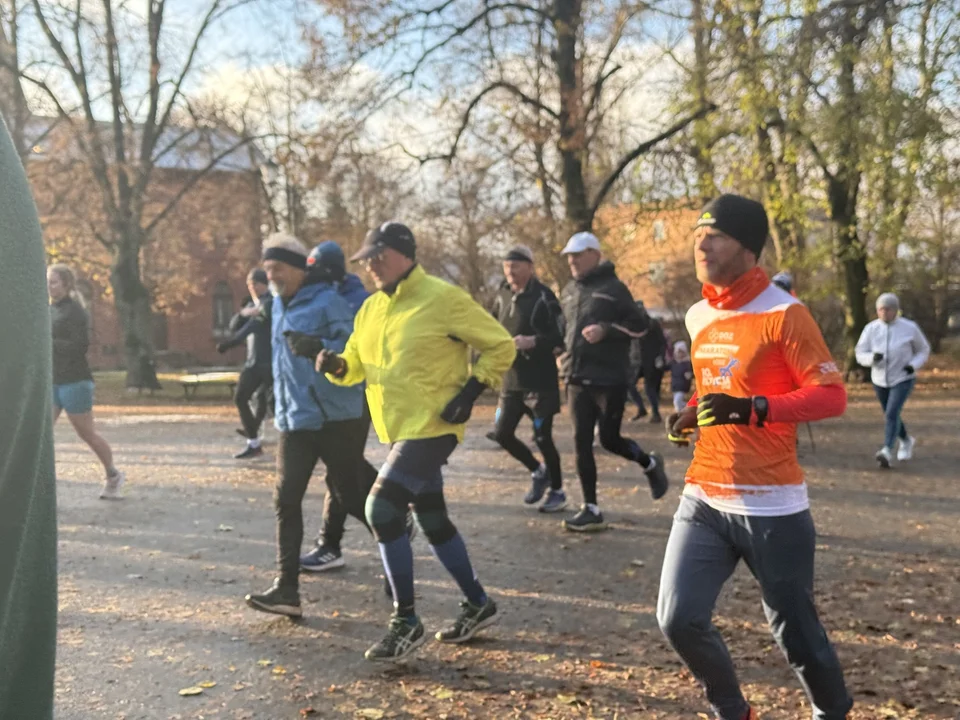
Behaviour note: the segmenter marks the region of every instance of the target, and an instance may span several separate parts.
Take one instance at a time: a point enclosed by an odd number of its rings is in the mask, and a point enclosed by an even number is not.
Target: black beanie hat
[[[763,205],[756,201],[734,194],[723,194],[708,203],[703,209],[695,227],[709,226],[732,237],[759,258],[765,244],[769,230],[768,218]]]

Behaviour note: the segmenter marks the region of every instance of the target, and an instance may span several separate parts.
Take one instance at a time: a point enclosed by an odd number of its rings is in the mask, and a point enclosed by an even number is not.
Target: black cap
[[[769,233],[769,225],[766,211],[761,203],[742,196],[731,194],[723,194],[708,203],[703,209],[695,227],[709,226],[732,237],[759,258]]]
[[[360,250],[350,258],[351,262],[367,259],[381,252],[385,249],[391,248],[412,259],[416,257],[416,245],[414,237],[410,229],[401,223],[391,221],[384,223],[368,233]]]
[[[249,274],[249,279],[254,283],[266,285],[269,284],[267,275],[265,271],[261,268],[256,268],[251,270]]]

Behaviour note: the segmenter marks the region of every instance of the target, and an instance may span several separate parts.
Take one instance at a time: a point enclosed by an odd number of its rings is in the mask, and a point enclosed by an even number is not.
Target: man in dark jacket
[[[503,268],[506,279],[494,301],[493,313],[513,338],[518,352],[513,365],[504,378],[497,410],[494,438],[504,449],[531,471],[532,487],[523,500],[528,504],[539,503],[549,485],[551,490],[541,507],[540,512],[558,512],[566,506],[566,497],[563,491],[560,458],[552,437],[553,418],[560,410],[559,386],[555,356],[563,347],[561,308],[553,292],[538,280],[535,274],[533,252],[525,246],[516,246],[504,256]],[[535,441],[543,456],[543,462],[538,462],[528,447],[516,437],[515,431],[522,417],[532,412]]]
[[[0,416],[0,719],[51,720],[53,709],[57,598],[57,525],[52,420],[52,378],[50,313],[44,279],[45,261],[41,230],[24,171],[4,124],[0,118],[0,227],[4,228],[0,250],[0,335],[3,339],[3,370],[0,374],[0,390],[4,411]]]
[[[244,367],[241,372],[235,394],[235,400],[243,428],[237,432],[247,439],[247,447],[233,457],[240,459],[249,459],[263,455],[260,438],[260,427],[267,413],[272,385],[271,340],[271,314],[273,299],[270,293],[266,272],[256,267],[248,273],[247,282],[250,297],[241,310],[231,319],[229,327],[233,335],[225,341],[218,343],[217,350],[222,353],[247,341],[247,355]],[[256,412],[251,411],[250,400],[256,398]]]
[[[567,382],[568,400],[575,427],[575,449],[584,502],[581,512],[565,523],[569,531],[594,531],[606,529],[606,525],[597,503],[597,473],[593,451],[594,429],[599,422],[600,444],[609,451],[639,464],[647,477],[655,500],[665,495],[668,484],[662,458],[657,453],[647,454],[633,441],[620,435],[629,378],[629,344],[647,328],[647,317],[636,305],[628,289],[617,277],[613,263],[603,260],[598,239],[590,232],[579,232],[572,236],[562,252],[566,255],[573,277],[562,293],[562,304],[566,328],[564,353],[560,358],[561,373]]]

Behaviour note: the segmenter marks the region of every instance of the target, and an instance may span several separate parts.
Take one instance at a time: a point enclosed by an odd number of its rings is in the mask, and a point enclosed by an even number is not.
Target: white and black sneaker
[[[450,627],[437,632],[435,636],[439,642],[450,643],[462,643],[470,640],[478,632],[482,629],[498,622],[500,618],[497,607],[494,601],[488,597],[485,604],[481,606],[475,605],[466,599],[460,603],[461,611],[458,617]]]
[[[893,458],[893,453],[891,449],[886,447],[883,447],[876,453],[875,458],[878,464],[881,469],[889,469],[891,466]]]
[[[423,644],[426,639],[423,623],[417,618],[410,619],[402,616],[394,615],[391,619],[388,631],[382,640],[368,649],[364,655],[365,659],[372,662],[398,662],[403,660]]]
[[[911,460],[913,456],[913,452],[916,444],[916,440],[913,436],[906,439],[901,439],[899,442],[899,447],[897,453],[897,460],[902,462]]]
[[[121,471],[116,471],[112,474],[107,476],[103,487],[99,495],[99,499],[112,500],[122,500],[123,496],[121,491],[126,479],[125,474]]]
[[[319,546],[300,557],[300,566],[302,570],[309,572],[323,572],[338,568],[345,567],[345,562],[342,553],[339,549],[329,548],[325,546]]]

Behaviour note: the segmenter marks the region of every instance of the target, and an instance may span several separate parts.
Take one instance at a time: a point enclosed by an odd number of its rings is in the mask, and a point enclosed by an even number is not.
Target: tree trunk
[[[591,230],[592,218],[584,179],[583,160],[585,133],[582,90],[582,72],[581,61],[577,54],[577,43],[582,17],[582,0],[556,0],[553,23],[557,39],[554,60],[557,70],[560,100],[560,131],[558,147],[562,165],[561,175],[565,193],[566,220],[576,231]]]
[[[855,355],[855,346],[867,322],[866,301],[869,284],[869,277],[866,260],[866,253],[858,234],[855,193],[852,200],[845,187],[836,182],[832,182],[830,190],[830,210],[831,218],[837,229],[836,255],[843,269],[846,305],[845,312],[845,321],[847,345],[845,367],[847,375],[858,367]]]
[[[692,78],[692,88],[696,106],[703,107],[708,106],[708,88],[710,63],[709,50],[710,31],[708,27],[703,0],[694,0],[692,4],[692,27],[694,42],[694,66]],[[705,117],[695,121],[693,127],[693,135],[698,194],[701,202],[705,202],[715,196],[717,192],[715,181],[715,169],[712,156],[712,122]]]
[[[110,278],[122,334],[127,375],[125,387],[152,390],[160,388],[154,365],[153,316],[150,293],[141,280],[140,265],[140,241],[131,233],[117,241],[118,250],[113,261]]]

